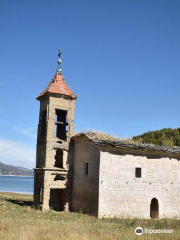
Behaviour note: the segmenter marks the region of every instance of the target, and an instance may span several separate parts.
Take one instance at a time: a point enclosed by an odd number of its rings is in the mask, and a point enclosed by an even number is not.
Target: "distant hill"
[[[22,167],[18,167],[10,165],[7,165],[1,162],[0,163],[0,175],[16,175],[31,176],[33,175],[33,170],[24,168]]]
[[[180,128],[174,129],[169,128],[165,128],[165,129],[154,131],[150,131],[141,135],[135,136],[134,135],[133,140],[138,141],[143,143],[147,143],[152,144],[166,146],[172,147],[173,146],[179,146],[180,148]]]

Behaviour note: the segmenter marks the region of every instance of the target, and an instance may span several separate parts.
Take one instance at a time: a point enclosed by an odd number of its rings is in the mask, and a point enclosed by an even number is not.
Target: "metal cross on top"
[[[61,72],[60,65],[62,61],[61,62],[61,58],[60,58],[62,53],[60,49],[59,51],[58,56],[59,57],[57,63],[58,61],[58,72]]]
[[[61,50],[60,49],[58,54],[59,60],[62,53]]]

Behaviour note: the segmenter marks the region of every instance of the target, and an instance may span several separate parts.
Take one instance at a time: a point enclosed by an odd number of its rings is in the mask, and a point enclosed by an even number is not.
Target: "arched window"
[[[150,208],[150,217],[152,218],[156,218],[156,220],[159,216],[159,204],[157,199],[155,198],[154,197],[151,201]]]

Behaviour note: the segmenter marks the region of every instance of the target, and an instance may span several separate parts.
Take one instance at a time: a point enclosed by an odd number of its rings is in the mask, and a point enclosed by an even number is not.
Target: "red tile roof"
[[[46,89],[41,93],[40,93],[36,99],[38,99],[44,95],[48,92],[50,93],[54,93],[63,95],[70,96],[72,98],[77,98],[76,96],[71,90],[65,81],[61,72],[57,72],[53,78],[50,82]]]

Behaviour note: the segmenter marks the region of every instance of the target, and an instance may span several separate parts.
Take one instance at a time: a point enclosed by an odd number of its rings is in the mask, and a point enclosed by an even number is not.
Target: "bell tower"
[[[67,188],[69,164],[68,163],[68,155],[70,138],[74,133],[74,115],[76,95],[70,89],[65,81],[60,68],[61,60],[61,51],[59,51],[58,65],[58,69],[53,78],[47,87],[36,99],[40,101],[40,108],[38,129],[37,138],[36,161],[36,166],[34,170],[34,205],[45,210],[53,209],[59,211],[64,210],[68,210],[69,203],[68,200],[68,192]]]

